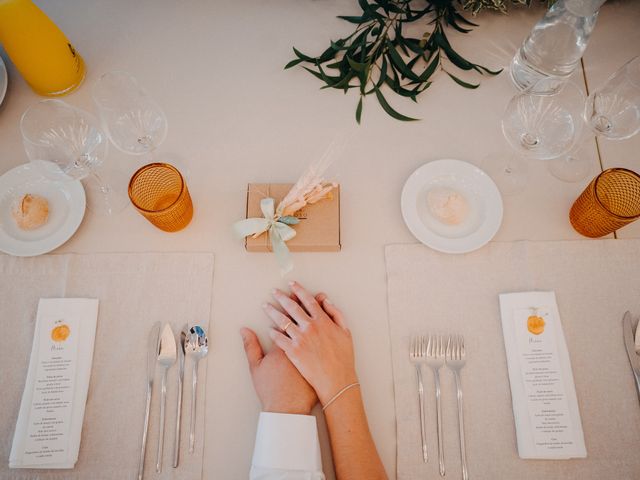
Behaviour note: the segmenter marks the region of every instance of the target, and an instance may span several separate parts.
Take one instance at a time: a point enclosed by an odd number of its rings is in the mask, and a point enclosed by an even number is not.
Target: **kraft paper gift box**
[[[293,215],[299,219],[299,223],[291,226],[296,232],[296,236],[285,243],[291,252],[331,252],[340,251],[340,191],[338,186],[331,191],[331,197],[306,206]],[[260,205],[262,199],[270,197],[274,199],[276,208],[279,203],[286,195],[294,184],[248,184],[246,218],[263,217]],[[256,238],[246,237],[245,244],[246,250],[250,252],[271,252],[272,248],[268,233],[266,232]]]

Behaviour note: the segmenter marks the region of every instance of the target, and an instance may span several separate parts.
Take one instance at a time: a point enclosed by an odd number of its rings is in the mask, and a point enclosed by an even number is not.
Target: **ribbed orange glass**
[[[160,229],[169,232],[174,232],[185,228],[191,221],[193,214],[193,204],[186,183],[178,170],[171,165],[163,163],[153,163],[144,166],[134,173],[130,181],[128,191],[130,200],[139,212],[154,225]]]
[[[585,236],[594,238],[606,235],[640,218],[640,176],[633,171],[621,168],[613,168],[604,171],[595,178],[580,195],[571,208],[569,217],[572,225],[577,232]]]

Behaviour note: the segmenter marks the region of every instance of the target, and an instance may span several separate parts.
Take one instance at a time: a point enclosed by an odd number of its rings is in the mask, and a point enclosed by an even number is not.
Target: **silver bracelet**
[[[353,387],[359,386],[360,384],[359,382],[355,382],[346,386],[342,389],[327,402],[322,408],[323,412],[335,401],[345,392]]]

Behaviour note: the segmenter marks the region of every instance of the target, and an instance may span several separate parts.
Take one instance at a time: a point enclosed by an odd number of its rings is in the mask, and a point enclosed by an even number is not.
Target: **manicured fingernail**
[[[324,302],[330,305],[334,305],[333,304],[329,299],[330,298],[326,298],[325,297]]]
[[[295,281],[291,281],[287,284],[291,287],[295,286],[296,282]]]

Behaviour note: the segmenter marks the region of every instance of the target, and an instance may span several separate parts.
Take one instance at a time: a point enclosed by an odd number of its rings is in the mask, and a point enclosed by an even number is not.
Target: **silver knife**
[[[148,341],[147,350],[147,378],[146,405],[144,422],[140,457],[139,461],[138,480],[142,480],[144,471],[144,466],[146,446],[149,422],[151,400],[156,364],[156,360],[159,353],[160,335],[160,321],[154,323],[151,329]]]
[[[185,348],[186,338],[188,334],[189,328],[186,323],[180,333],[180,336],[178,350],[179,372],[178,377],[178,390],[176,420],[174,443],[174,451],[173,466],[174,468],[178,467],[179,461],[180,438],[183,389],[184,368],[185,358]]]
[[[634,328],[637,328],[637,321],[633,322],[629,311],[624,313],[623,322],[623,334],[625,345],[629,359],[634,375],[639,398],[640,401],[640,355],[635,351]]]

